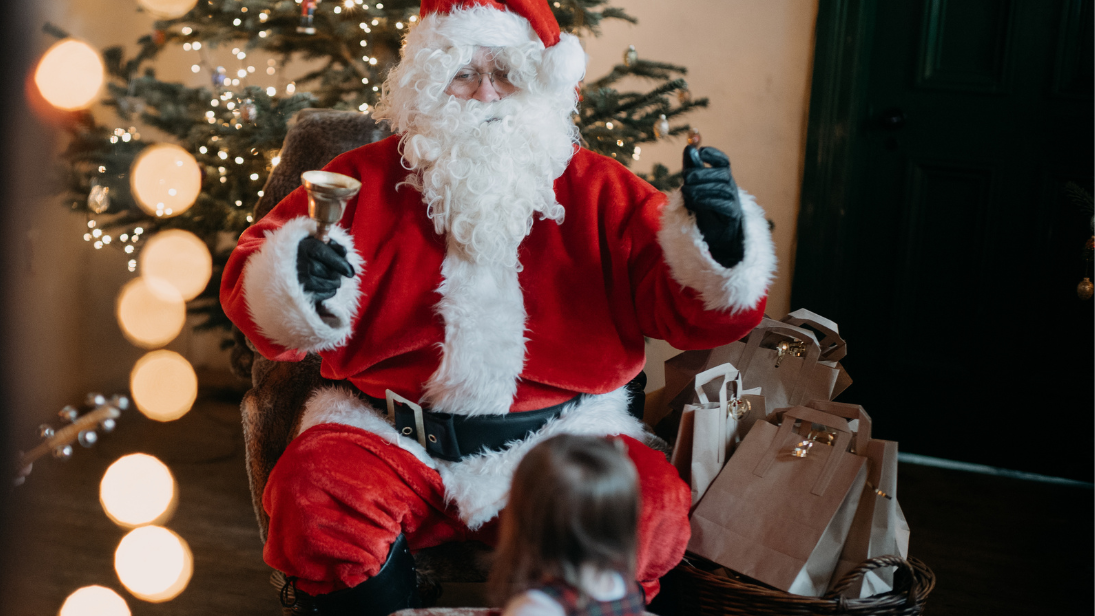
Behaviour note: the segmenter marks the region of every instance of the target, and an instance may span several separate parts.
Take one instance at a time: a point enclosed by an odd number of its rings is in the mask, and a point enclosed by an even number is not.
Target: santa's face
[[[497,101],[514,93],[516,87],[509,78],[509,71],[497,61],[492,51],[487,48],[478,48],[470,62],[458,71],[444,92],[460,100],[475,100],[485,103]]]
[[[406,57],[390,73],[375,117],[387,120],[402,136],[400,146],[404,168],[411,172],[405,182],[421,192],[427,215],[438,233],[446,235],[451,252],[479,263],[519,267],[518,248],[537,218],[562,222],[565,212],[555,198],[552,182],[564,172],[577,144],[577,131],[570,114],[575,110],[574,91],[555,91],[544,87],[538,76],[541,51],[533,48],[450,48],[439,50],[422,50]]]

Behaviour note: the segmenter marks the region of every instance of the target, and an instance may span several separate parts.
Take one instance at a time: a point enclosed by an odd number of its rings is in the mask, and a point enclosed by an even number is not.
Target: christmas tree
[[[292,115],[304,108],[329,108],[368,112],[375,106],[386,71],[398,61],[402,34],[418,22],[419,0],[197,0],[141,0],[142,4],[158,10],[181,6],[186,13],[157,21],[153,32],[140,38],[136,54],[130,57],[119,46],[102,51],[108,75],[107,93],[102,103],[115,111],[119,126],[101,125],[90,112],[75,112],[67,126],[72,139],[64,155],[67,191],[64,200],[74,211],[87,212],[89,232],[83,237],[97,248],[117,248],[133,256],[128,265],[134,271],[142,240],[165,228],[185,229],[203,239],[214,256],[214,275],[205,291],[190,304],[189,311],[205,315],[199,329],[232,327],[218,304],[219,273],[237,236],[253,221],[251,210],[275,164]],[[684,80],[685,67],[645,60],[631,47],[608,75],[582,83],[577,123],[585,147],[629,165],[640,158],[641,144],[689,132],[690,126],[673,122],[693,108],[707,106],[707,99],[693,99]],[[195,157],[201,171],[200,195],[184,213],[142,209],[130,191],[133,162],[152,143],[141,135],[141,128],[154,128]],[[607,0],[560,0],[551,3],[561,29],[582,36],[597,36],[604,20],[636,21],[619,8],[606,6]],[[179,46],[194,56],[192,71],[210,78],[206,87],[191,87],[157,78],[156,63],[168,46]],[[253,86],[259,74],[282,76],[287,68],[304,64],[312,70],[282,86]],[[679,175],[658,164],[645,178],[663,191],[679,185]],[[615,88],[625,79],[652,86],[648,91],[620,91]],[[269,57],[264,68],[247,59],[255,55]],[[47,30],[61,38],[66,34],[51,25]]]

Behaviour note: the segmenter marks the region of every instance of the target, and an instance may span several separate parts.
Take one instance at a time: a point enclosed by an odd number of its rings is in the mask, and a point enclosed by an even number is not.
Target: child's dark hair
[[[502,513],[501,535],[489,584],[492,597],[501,605],[510,597],[545,581],[559,580],[579,589],[579,569],[583,564],[602,571],[618,571],[627,580],[634,579],[640,501],[637,474],[620,441],[587,436],[559,435],[546,440],[529,451],[515,471],[508,506]]]

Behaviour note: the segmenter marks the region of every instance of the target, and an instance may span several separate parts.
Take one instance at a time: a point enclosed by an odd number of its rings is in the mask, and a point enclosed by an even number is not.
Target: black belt
[[[431,411],[427,409],[419,409],[396,395],[392,400],[395,426],[401,435],[417,440],[432,457],[450,461],[458,461],[466,457],[492,451],[499,451],[537,431],[549,421],[559,415],[565,405],[577,400],[580,396],[554,406],[534,411],[514,412],[501,415],[483,415],[473,416]],[[369,397],[378,408],[387,408],[387,401]],[[417,427],[420,420],[425,434],[420,435]]]

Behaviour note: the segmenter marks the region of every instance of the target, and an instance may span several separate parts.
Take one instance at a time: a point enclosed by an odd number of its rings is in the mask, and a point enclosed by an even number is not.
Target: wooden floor
[[[125,597],[134,615],[277,615],[281,612],[264,563],[246,483],[238,407],[239,391],[206,390],[192,412],[177,422],[159,425],[132,412],[92,450],[78,450],[74,459],[64,464],[50,460],[38,465],[26,484],[14,493],[18,567],[10,576],[2,614],[36,616],[56,614],[66,596],[79,587],[95,584],[111,587]],[[927,562],[939,579],[926,611],[933,616],[1008,615],[1091,615],[1095,606],[1093,555],[1095,495],[1090,488],[1063,486],[904,464],[900,468],[899,496],[912,530],[910,553]],[[125,532],[106,519],[98,501],[98,483],[106,467],[119,456],[138,451],[154,454],[170,466],[179,483],[179,507],[167,526],[187,540],[195,558],[193,578],[185,592],[169,603],[149,604],[134,598],[123,589],[113,571],[113,551]],[[452,588],[447,599],[467,590]]]

